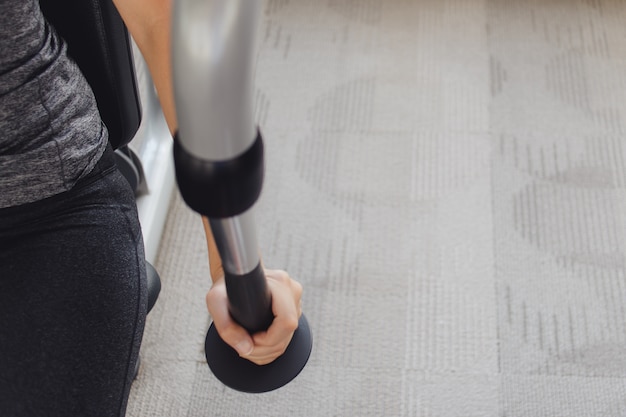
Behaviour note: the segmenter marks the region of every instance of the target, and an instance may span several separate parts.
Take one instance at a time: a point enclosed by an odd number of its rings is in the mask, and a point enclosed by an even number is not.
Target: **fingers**
[[[224,341],[231,346],[243,357],[259,365],[270,363],[284,353],[289,344],[298,325],[298,321],[302,313],[301,299],[302,293],[302,286],[284,271],[278,270],[265,270],[268,287],[272,296],[272,310],[275,317],[271,325],[266,331],[257,333],[251,336],[243,328],[233,321],[228,312],[228,305],[224,280],[217,281],[207,295],[207,304],[217,330]]]
[[[301,306],[302,286],[296,281],[290,278],[286,271],[276,270],[265,270],[268,286],[272,296],[272,310],[275,318],[267,331],[258,333],[253,336],[255,348],[249,359],[258,364],[265,364],[271,362],[284,353],[289,344],[298,325],[298,320],[302,313]]]

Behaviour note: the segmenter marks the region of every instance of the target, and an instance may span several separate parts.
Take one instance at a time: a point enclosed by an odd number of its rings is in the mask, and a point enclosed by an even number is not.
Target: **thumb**
[[[239,355],[243,357],[249,356],[254,351],[254,343],[248,331],[234,321],[230,315],[228,308],[228,302],[226,292],[224,286],[214,286],[208,293],[206,299],[209,312],[212,317],[214,325],[219,335],[223,341],[236,350]]]
[[[254,347],[252,340],[249,336],[241,339],[240,340],[234,339],[230,342],[224,338],[223,340],[232,347],[236,350],[241,357],[246,357],[252,354]]]

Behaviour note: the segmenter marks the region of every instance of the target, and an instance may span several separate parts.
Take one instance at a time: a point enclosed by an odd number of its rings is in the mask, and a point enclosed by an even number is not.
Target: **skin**
[[[270,363],[282,354],[288,345],[298,325],[298,320],[302,313],[301,304],[302,286],[284,271],[264,269],[272,298],[272,308],[275,318],[269,330],[251,335],[243,328],[233,321],[229,313],[222,264],[208,220],[202,218],[208,246],[210,271],[213,284],[206,296],[207,308],[222,339],[236,350],[243,357],[259,365]],[[178,129],[174,101],[170,54],[171,44],[170,40],[171,26],[170,20],[172,4],[172,0],[113,0],[127,27],[141,51],[151,73],[167,123],[172,134]]]

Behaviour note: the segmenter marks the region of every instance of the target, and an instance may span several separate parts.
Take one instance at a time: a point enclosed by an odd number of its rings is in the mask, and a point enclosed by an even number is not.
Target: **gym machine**
[[[255,125],[253,111],[255,46],[262,1],[254,0],[175,0],[173,7],[172,36],[172,58],[175,99],[179,128],[174,147],[176,177],[182,197],[190,208],[208,218],[223,265],[231,317],[252,334],[267,329],[272,323],[271,297],[259,257],[253,207],[261,192],[264,172],[264,149],[261,134]],[[298,375],[308,360],[312,347],[312,335],[306,318],[302,314],[298,327],[285,353],[271,364],[260,366],[242,358],[220,338],[213,324],[207,333],[205,347],[207,362],[214,375],[226,385],[239,391],[255,393],[271,391],[286,384]]]

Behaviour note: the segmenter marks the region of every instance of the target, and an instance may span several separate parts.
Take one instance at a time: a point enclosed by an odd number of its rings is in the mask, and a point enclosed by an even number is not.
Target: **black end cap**
[[[239,356],[237,352],[223,341],[212,324],[207,334],[205,342],[205,351],[207,362],[212,372],[224,385],[239,391],[249,393],[265,393],[279,388],[290,382],[299,374],[306,364],[312,351],[312,334],[307,320],[303,314],[299,321],[299,325],[285,353],[270,364],[259,366]]]

